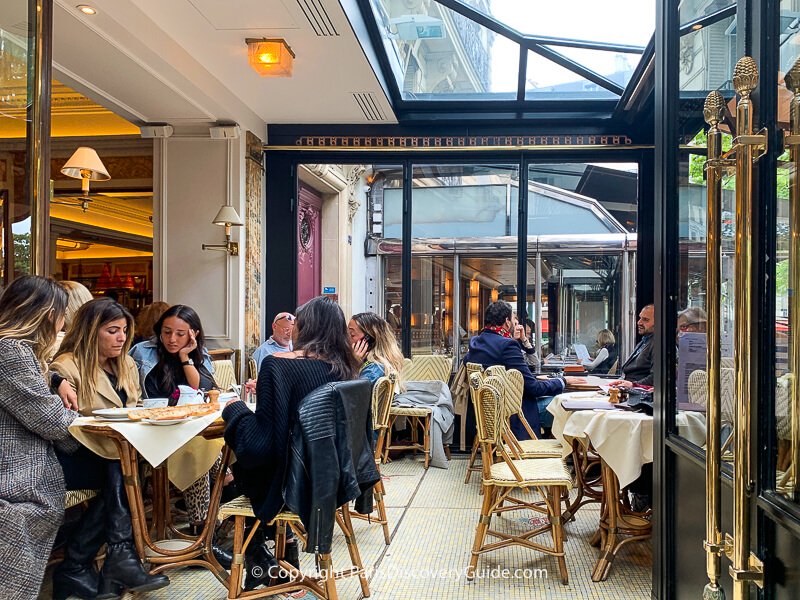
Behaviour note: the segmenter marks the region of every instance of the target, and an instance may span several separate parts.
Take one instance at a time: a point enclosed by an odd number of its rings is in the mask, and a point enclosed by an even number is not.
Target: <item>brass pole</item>
[[[752,364],[750,358],[752,297],[751,293],[752,275],[752,181],[753,147],[747,138],[753,134],[753,108],[750,94],[758,84],[758,70],[754,60],[746,55],[738,61],[734,70],[733,81],[735,90],[740,96],[736,109],[737,140],[736,145],[735,236],[735,339],[734,352],[735,386],[734,471],[733,541],[730,572],[733,578],[733,590],[734,600],[749,600],[750,583],[746,575],[749,571],[750,519],[749,497],[751,492],[749,447],[750,427],[750,369]]]
[[[720,583],[722,568],[720,559],[724,549],[721,528],[720,473],[721,465],[720,430],[720,363],[721,349],[720,330],[721,266],[721,179],[723,166],[722,151],[722,135],[718,127],[722,119],[725,103],[724,99],[718,91],[711,91],[704,104],[704,118],[710,127],[707,137],[707,160],[706,164],[707,188],[706,296],[707,300],[707,372],[708,384],[706,450],[706,536],[704,547],[706,551],[708,584],[704,587],[703,600],[724,600],[725,595]]]
[[[789,329],[789,370],[791,375],[789,396],[791,425],[791,451],[789,471],[789,480],[794,500],[799,501],[800,486],[798,480],[800,456],[800,234],[800,60],[797,60],[785,76],[786,87],[793,92],[790,104],[790,135],[786,144],[790,150],[790,172],[789,176],[790,206],[789,290],[789,314],[790,318]]]

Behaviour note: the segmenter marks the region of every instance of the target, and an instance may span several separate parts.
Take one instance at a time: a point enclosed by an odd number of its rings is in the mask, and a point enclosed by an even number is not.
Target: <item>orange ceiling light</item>
[[[251,67],[262,77],[291,77],[295,54],[284,39],[254,39],[248,38],[246,42],[248,47],[248,61]]]

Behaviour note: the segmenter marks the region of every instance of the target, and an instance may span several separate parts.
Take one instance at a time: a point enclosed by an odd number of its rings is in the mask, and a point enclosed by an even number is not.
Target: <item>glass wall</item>
[[[31,211],[27,200],[26,165],[27,152],[26,141],[26,123],[28,107],[31,101],[29,94],[32,88],[29,84],[33,68],[29,61],[31,44],[27,0],[4,0],[0,5],[0,224],[2,231],[0,238],[0,284],[7,285],[14,277],[31,272]]]

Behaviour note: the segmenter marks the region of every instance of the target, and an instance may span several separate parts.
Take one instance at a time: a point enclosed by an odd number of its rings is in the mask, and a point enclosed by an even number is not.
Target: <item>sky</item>
[[[522,33],[546,36],[646,46],[655,28],[655,0],[490,0],[491,13],[496,19],[513,27]],[[519,51],[517,45],[501,36],[496,36],[492,50],[491,64],[492,71],[491,92],[516,91]],[[535,54],[528,54],[528,86],[544,87],[578,80],[579,76]],[[556,50],[604,75],[617,71],[617,53],[587,50],[577,50],[560,47]],[[629,64],[634,68],[640,55],[630,55]]]

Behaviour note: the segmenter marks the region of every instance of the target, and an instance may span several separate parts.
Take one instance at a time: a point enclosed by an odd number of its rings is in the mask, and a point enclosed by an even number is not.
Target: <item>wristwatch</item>
[[[194,361],[190,358],[185,361],[181,362],[181,365],[184,366],[192,366],[194,365]]]

